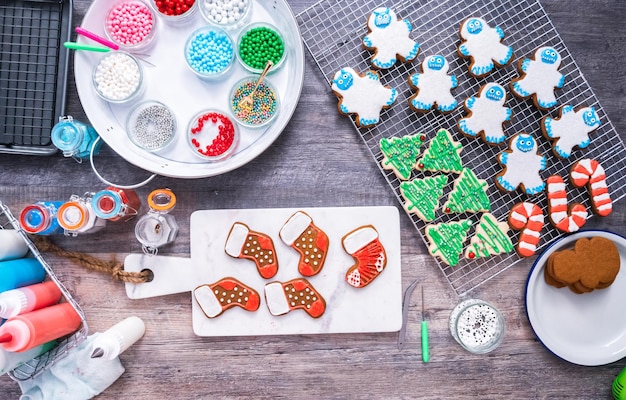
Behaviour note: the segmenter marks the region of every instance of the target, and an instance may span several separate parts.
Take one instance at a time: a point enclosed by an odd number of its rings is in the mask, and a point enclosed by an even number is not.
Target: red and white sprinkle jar
[[[113,2],[107,13],[106,17],[104,21],[105,33],[110,40],[119,45],[121,49],[129,51],[148,48],[156,35],[157,25],[157,19],[155,14],[151,7],[143,1],[139,0],[118,0]]]
[[[225,159],[233,155],[239,142],[239,134],[237,125],[231,117],[226,113],[219,110],[212,109],[199,112],[189,123],[187,135],[187,141],[190,147],[196,156],[207,161],[217,161]]]

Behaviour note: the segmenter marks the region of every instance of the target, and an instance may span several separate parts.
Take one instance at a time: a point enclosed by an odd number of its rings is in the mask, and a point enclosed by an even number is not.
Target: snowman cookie
[[[537,142],[531,135],[521,132],[512,137],[509,143],[509,149],[499,154],[498,159],[499,163],[503,166],[503,171],[496,176],[495,180],[497,188],[510,193],[520,187],[527,195],[534,195],[544,190],[545,184],[539,173],[546,169],[546,158],[542,155],[538,154],[538,149]]]
[[[511,89],[513,94],[521,98],[527,98],[532,97],[535,104],[540,109],[549,109],[557,105],[557,100],[554,92],[555,88],[561,89],[564,84],[565,76],[558,71],[561,63],[561,57],[557,50],[547,45],[536,50],[533,58],[526,58],[520,61],[518,67],[521,77],[511,80]]]
[[[363,38],[363,46],[374,53],[371,59],[372,66],[377,69],[384,69],[391,68],[397,61],[404,62],[411,62],[418,56],[420,45],[409,37],[412,30],[412,24],[406,19],[401,20],[397,18],[395,13],[392,9],[385,7],[379,7],[372,12],[367,21],[368,34]]]
[[[338,105],[339,112],[346,115],[354,114],[356,124],[360,127],[370,127],[379,122],[381,110],[389,107],[394,103],[397,96],[397,90],[384,85],[380,82],[378,74],[374,71],[368,71],[363,74],[359,74],[353,69],[349,67],[345,67],[335,73],[331,84],[332,90],[339,100]]]
[[[496,83],[488,83],[480,89],[478,96],[469,98],[464,102],[464,106],[468,113],[466,117],[459,120],[458,125],[461,132],[467,136],[472,137],[480,136],[486,144],[495,145],[502,143],[506,137],[503,127],[503,124],[510,121],[512,116],[512,110],[504,106],[506,99],[506,92],[503,86]]]
[[[596,130],[601,124],[600,119],[593,107],[582,107],[576,111],[572,105],[564,105],[560,110],[560,115],[558,118],[544,117],[541,122],[541,128],[545,137],[553,142],[553,151],[556,156],[565,159],[569,158],[574,147],[585,148],[590,144],[589,134]]]
[[[449,64],[445,58],[441,55],[433,55],[426,58],[422,63],[422,73],[411,74],[408,79],[409,84],[416,93],[409,98],[409,105],[414,111],[421,112],[427,112],[433,107],[443,113],[449,113],[457,107],[457,102],[450,91],[458,86],[458,81],[455,75],[448,75],[449,68]]]
[[[458,49],[458,54],[462,57],[470,59],[469,71],[472,76],[481,77],[490,73],[496,66],[500,67],[508,65],[513,58],[513,49],[509,46],[503,45],[504,32],[499,26],[490,27],[484,19],[477,17],[472,17],[467,19],[461,24],[459,32],[462,42]]]

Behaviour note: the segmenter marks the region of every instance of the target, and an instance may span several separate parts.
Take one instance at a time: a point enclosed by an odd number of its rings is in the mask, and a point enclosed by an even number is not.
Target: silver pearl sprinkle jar
[[[137,104],[130,112],[127,119],[126,128],[130,140],[137,146],[148,151],[155,151],[163,149],[172,142],[175,136],[177,127],[175,115],[169,107],[157,101],[150,100]]]

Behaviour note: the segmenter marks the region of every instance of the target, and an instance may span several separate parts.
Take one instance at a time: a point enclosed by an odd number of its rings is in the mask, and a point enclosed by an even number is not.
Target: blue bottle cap
[[[78,149],[83,141],[84,135],[83,129],[74,121],[70,120],[64,120],[56,124],[53,128],[51,134],[51,138],[53,143],[58,149],[62,151],[65,156],[72,156]]]
[[[46,229],[50,224],[51,218],[47,210],[43,207],[37,204],[33,204],[25,207],[22,211],[20,217],[20,224],[25,231],[29,233],[38,233]]]
[[[121,196],[117,192],[108,189],[97,192],[93,197],[91,201],[92,207],[97,217],[104,219],[109,219],[117,216],[122,212],[123,202]]]

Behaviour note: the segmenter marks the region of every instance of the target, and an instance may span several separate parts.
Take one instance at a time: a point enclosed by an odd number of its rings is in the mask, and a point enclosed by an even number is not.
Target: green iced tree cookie
[[[400,189],[401,193],[405,200],[404,207],[407,212],[415,214],[424,221],[431,221],[435,219],[435,213],[439,206],[439,201],[443,194],[443,189],[449,179],[444,175],[438,175],[436,176],[428,177],[421,179],[415,179],[411,181],[400,183]]]
[[[446,202],[443,207],[445,213],[482,212],[490,211],[491,207],[490,201],[486,193],[488,185],[486,181],[478,179],[471,169],[467,168],[463,168],[462,172],[455,182],[453,189],[450,193]]]
[[[431,225],[427,225],[425,229],[426,235],[429,241],[429,251],[433,256],[438,257],[445,263],[451,266],[457,266],[460,256],[463,250],[464,243],[467,238],[467,234],[472,224],[472,220],[466,219],[457,222],[453,222]]]
[[[463,167],[460,155],[463,146],[458,142],[453,141],[449,132],[444,129],[440,129],[434,138],[430,141],[429,146],[425,151],[423,155],[417,162],[416,168],[421,171],[436,171],[460,173]]]
[[[425,135],[421,134],[407,135],[402,137],[382,138],[379,143],[381,151],[384,157],[381,164],[384,169],[392,170],[400,180],[408,180],[415,165],[420,152],[420,149],[425,139]]]

